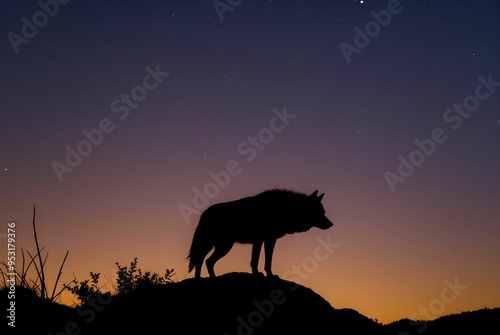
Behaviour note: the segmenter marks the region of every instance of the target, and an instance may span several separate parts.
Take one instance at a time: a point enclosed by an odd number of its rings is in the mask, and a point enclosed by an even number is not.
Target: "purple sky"
[[[457,279],[468,287],[442,314],[500,305],[500,250],[500,108],[500,39],[500,5],[495,1],[391,1],[244,1],[219,16],[211,1],[69,1],[52,17],[45,15],[37,1],[2,1],[0,26],[4,37],[1,49],[3,121],[0,126],[0,233],[12,219],[18,222],[18,246],[33,250],[31,227],[32,205],[37,204],[39,236],[50,253],[49,263],[56,269],[66,250],[70,252],[63,279],[86,279],[90,270],[112,277],[115,261],[125,264],[137,256],[141,267],[159,272],[174,267],[178,281],[188,277],[186,258],[199,215],[193,213],[187,221],[178,208],[182,204],[193,208],[194,187],[203,193],[206,185],[213,181],[209,173],[225,170],[229,161],[237,162],[239,172],[207,199],[209,204],[235,199],[278,186],[306,193],[319,189],[328,216],[336,225],[331,229],[286,237],[276,243],[274,272],[280,275],[312,254],[319,238],[330,238],[341,246],[301,282],[327,299],[336,308],[349,307],[384,322],[407,317],[440,296],[444,281]],[[215,272],[249,271],[250,246],[238,246],[217,264]],[[431,155],[419,154],[415,140],[429,140],[437,127],[441,143],[426,141]],[[408,175],[400,176],[400,159],[417,162]],[[68,149],[87,154],[69,164],[66,160]],[[35,17],[41,23],[33,37],[24,37]],[[382,27],[374,18],[392,12]],[[340,45],[347,46],[354,51],[346,58]],[[96,145],[90,143],[82,131],[91,132]],[[369,30],[369,42],[356,34]],[[392,189],[386,178],[388,170],[394,182]]]

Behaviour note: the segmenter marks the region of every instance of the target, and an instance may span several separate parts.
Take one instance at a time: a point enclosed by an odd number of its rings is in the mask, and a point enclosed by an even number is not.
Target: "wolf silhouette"
[[[313,227],[325,230],[334,225],[325,215],[325,211],[321,202],[324,193],[318,196],[318,190],[309,195],[284,189],[271,189],[256,195],[228,202],[215,204],[206,209],[202,214],[194,234],[189,254],[189,273],[195,268],[195,278],[200,278],[204,258],[215,247],[214,253],[206,260],[206,266],[210,277],[215,277],[214,267],[215,263],[230,251],[234,243],[252,244],[252,255],[250,264],[253,274],[259,274],[258,264],[261,248],[264,243],[265,257],[265,271],[268,276],[273,276],[271,268],[273,250],[277,239],[285,235],[306,231]]]

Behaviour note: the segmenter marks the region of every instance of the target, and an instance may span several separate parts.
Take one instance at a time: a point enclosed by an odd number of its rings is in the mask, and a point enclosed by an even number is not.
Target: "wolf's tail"
[[[189,273],[196,267],[201,267],[206,256],[214,246],[213,239],[209,236],[211,236],[210,225],[208,224],[206,211],[204,212],[201,217],[198,225],[195,231],[189,253],[188,257],[189,261]]]

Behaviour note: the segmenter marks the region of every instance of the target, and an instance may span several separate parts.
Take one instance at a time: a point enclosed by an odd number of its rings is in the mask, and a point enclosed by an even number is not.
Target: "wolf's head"
[[[309,208],[309,216],[308,220],[312,227],[316,227],[325,230],[333,226],[333,223],[326,217],[324,208],[321,202],[324,195],[324,193],[318,196],[318,191],[316,190],[308,197],[310,201]]]
[[[303,195],[299,203],[294,203],[297,207],[292,210],[294,216],[293,220],[293,227],[290,228],[295,232],[303,232],[315,227],[325,230],[333,226],[333,223],[326,217],[324,208],[321,202],[324,195],[324,193],[318,196],[318,191],[316,190],[310,195]]]

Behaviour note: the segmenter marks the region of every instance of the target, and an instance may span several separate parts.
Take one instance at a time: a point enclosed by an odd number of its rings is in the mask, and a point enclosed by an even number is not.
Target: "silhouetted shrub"
[[[101,293],[98,284],[100,274],[91,272],[90,271],[91,283],[89,286],[89,280],[78,282],[76,278],[69,284],[64,284],[64,288],[69,291],[73,294],[83,303],[88,299],[95,296],[99,293]]]
[[[135,259],[130,263],[130,267],[125,266],[121,266],[118,262],[115,263],[118,269],[117,272],[118,277],[116,290],[117,295],[126,294],[130,292],[140,286],[145,285],[164,284],[169,283],[173,281],[171,277],[175,274],[173,269],[166,269],[166,272],[164,276],[160,276],[159,274],[148,271],[143,273],[141,269],[137,268],[137,258],[133,258]]]
[[[117,273],[116,286],[114,286],[116,296],[129,293],[134,290],[139,286],[165,284],[173,282],[172,276],[174,275],[174,269],[166,269],[165,275],[161,276],[154,272],[148,271],[144,272],[137,267],[137,258],[134,258],[129,267],[127,266],[121,266],[118,261],[115,263],[117,267]],[[102,287],[98,285],[100,273],[96,273],[90,272],[91,279],[84,280],[79,282],[76,278],[68,284],[64,284],[64,288],[69,291],[79,299],[82,304],[88,299],[94,297],[98,294],[104,294],[101,291]]]

